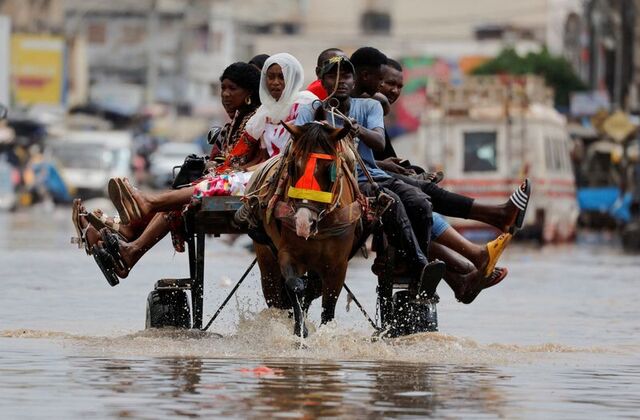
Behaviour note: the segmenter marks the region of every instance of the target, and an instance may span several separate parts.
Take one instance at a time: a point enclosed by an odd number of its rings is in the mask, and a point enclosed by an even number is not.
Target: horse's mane
[[[330,155],[334,156],[337,154],[335,145],[331,137],[332,128],[329,126],[315,122],[303,124],[302,128],[303,134],[298,138],[293,140],[292,149],[292,154],[297,158],[305,160],[307,159],[309,154],[315,152],[319,149]]]

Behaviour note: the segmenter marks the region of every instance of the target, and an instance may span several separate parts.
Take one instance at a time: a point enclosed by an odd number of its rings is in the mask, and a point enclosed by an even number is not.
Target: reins
[[[365,175],[369,183],[376,187],[377,183],[373,179],[360,155],[352,141],[347,141],[348,146],[355,156],[357,161],[360,166],[362,171]],[[320,101],[324,109],[331,114],[332,118],[332,124],[335,128],[335,115],[342,119],[345,123],[350,124],[349,117],[344,114],[338,110],[336,106],[331,106],[327,109],[324,105],[329,105],[329,97],[324,101]],[[335,94],[335,87],[334,92]],[[336,85],[337,88],[337,82]]]

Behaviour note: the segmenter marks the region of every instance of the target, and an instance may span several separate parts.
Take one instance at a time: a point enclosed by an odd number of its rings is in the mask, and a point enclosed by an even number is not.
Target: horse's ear
[[[285,121],[280,121],[280,123],[291,135],[293,139],[296,139],[300,137],[303,133],[301,127],[293,124],[290,125],[284,122]]]
[[[348,125],[343,127],[337,127],[333,129],[331,134],[330,135],[331,138],[333,142],[337,142],[341,140],[346,136],[348,135],[351,129]]]

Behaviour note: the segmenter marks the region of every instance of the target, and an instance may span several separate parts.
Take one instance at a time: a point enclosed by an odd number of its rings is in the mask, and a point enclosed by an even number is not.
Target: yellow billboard
[[[29,34],[13,34],[11,40],[11,77],[14,102],[21,105],[42,104],[61,104],[63,100],[64,68],[64,38],[56,36]]]

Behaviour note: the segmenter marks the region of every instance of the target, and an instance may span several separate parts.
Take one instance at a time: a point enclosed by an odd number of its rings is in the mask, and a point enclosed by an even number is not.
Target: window
[[[389,34],[391,29],[391,18],[389,13],[378,11],[374,11],[370,10],[365,12],[361,16],[361,25],[362,31],[366,34]]]
[[[480,172],[495,171],[497,168],[497,136],[496,132],[464,132],[464,172]]]
[[[87,29],[88,37],[88,42],[91,44],[106,44],[106,25],[101,22],[90,22]]]
[[[139,44],[145,39],[147,31],[144,25],[136,24],[128,24],[122,26],[121,31],[122,41],[126,44]]]
[[[562,171],[569,170],[570,166],[568,159],[568,154],[566,142],[561,139],[550,137],[545,137],[544,141],[545,147],[545,166],[548,170],[555,171]]]

